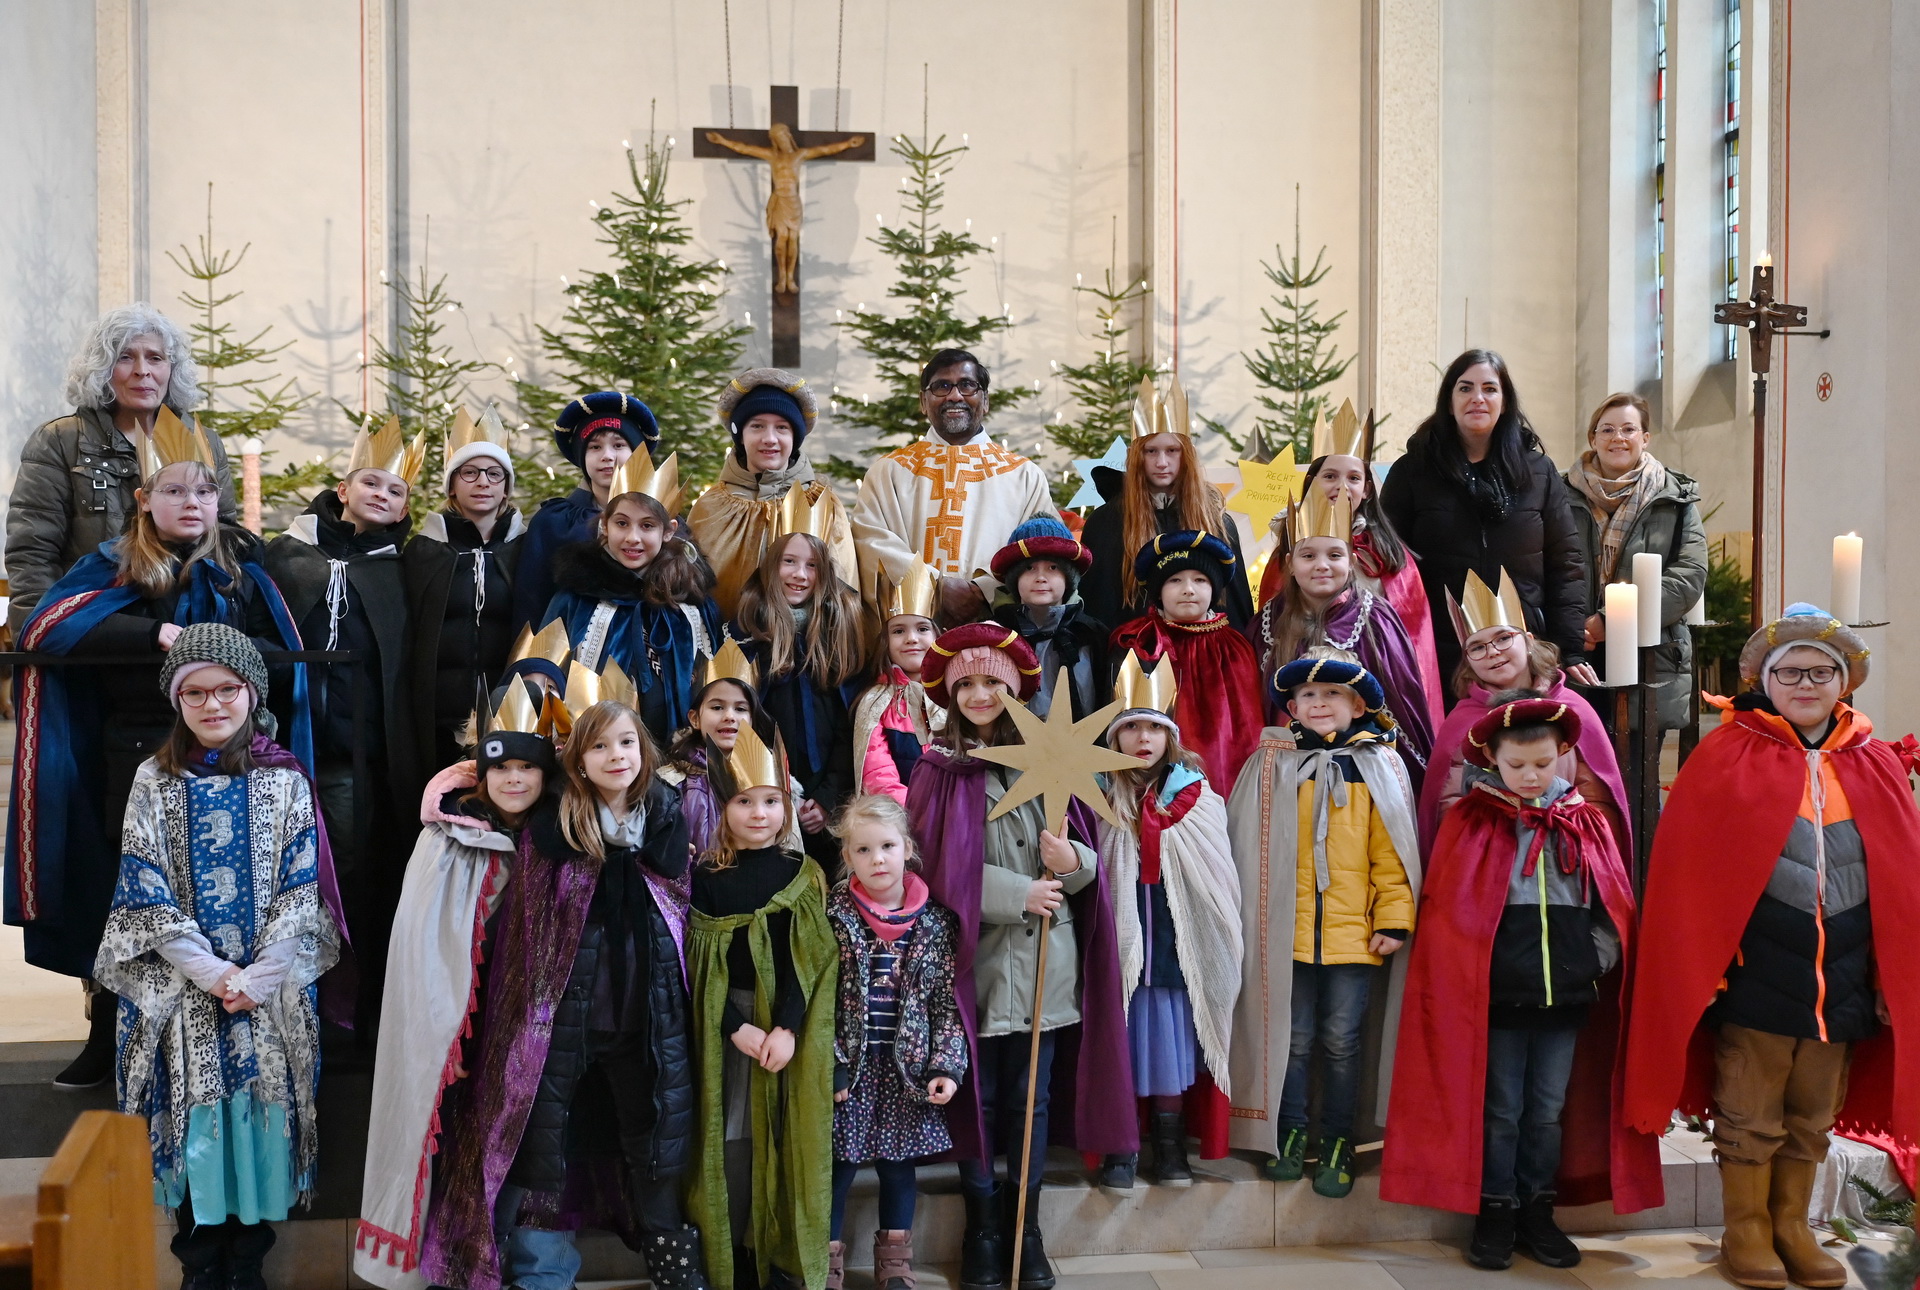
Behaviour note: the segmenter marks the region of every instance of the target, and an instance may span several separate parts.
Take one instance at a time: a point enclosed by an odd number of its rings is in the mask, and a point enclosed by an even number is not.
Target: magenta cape
[[[1419,792],[1418,825],[1422,848],[1430,851],[1439,831],[1442,815],[1441,797],[1454,772],[1464,761],[1463,750],[1470,727],[1489,710],[1494,692],[1475,681],[1468,694],[1448,713],[1435,736],[1429,772]],[[1614,749],[1599,716],[1585,700],[1565,685],[1563,675],[1556,672],[1554,682],[1544,693],[1545,697],[1568,705],[1580,716],[1582,733],[1575,750],[1578,758],[1612,793],[1613,801],[1608,821],[1620,832],[1622,854],[1634,855],[1628,813],[1627,796]]]
[[[1081,1023],[1057,1031],[1051,1095],[1051,1140],[1090,1154],[1137,1152],[1138,1126],[1108,875],[1104,865],[1096,865],[1096,881],[1071,899],[1079,948]],[[956,941],[954,989],[967,1039],[971,1070],[978,1070],[974,960],[979,933],[986,806],[984,759],[955,760],[945,748],[931,747],[912,770],[907,803],[923,864],[923,875],[934,900],[954,912],[961,926]],[[990,1160],[975,1078],[965,1079],[946,1110],[955,1159]],[[1068,812],[1068,832],[1091,847],[1097,845],[1092,813],[1076,800]]]

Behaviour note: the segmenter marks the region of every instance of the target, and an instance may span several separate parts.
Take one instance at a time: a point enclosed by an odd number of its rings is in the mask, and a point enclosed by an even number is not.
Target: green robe
[[[697,1107],[694,1162],[688,1198],[690,1219],[703,1233],[708,1277],[717,1287],[734,1285],[727,1182],[724,1169],[725,1097],[721,1075],[729,1042],[720,1032],[728,991],[727,953],[735,934],[747,934],[756,971],[752,1023],[769,1028],[775,981],[768,916],[787,909],[792,912],[791,949],[795,972],[807,1009],[791,1062],[777,1075],[753,1066],[750,1083],[753,1193],[746,1232],[755,1253],[759,1283],[768,1281],[772,1265],[802,1277],[810,1290],[825,1286],[831,1196],[834,1038],[839,948],[825,913],[826,882],[818,864],[807,858],[792,882],[755,913],[721,917],[692,912],[687,943],[693,1033],[697,1044]]]

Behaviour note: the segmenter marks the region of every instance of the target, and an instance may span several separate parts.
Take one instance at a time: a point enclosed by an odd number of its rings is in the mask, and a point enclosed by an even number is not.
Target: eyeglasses
[[[1505,652],[1522,633],[1508,630],[1488,640],[1467,646],[1466,653],[1469,659],[1477,661],[1484,660],[1494,655]]]
[[[179,700],[184,706],[197,709],[203,707],[210,697],[218,701],[221,706],[229,706],[235,702],[245,687],[241,684],[227,683],[210,690],[195,688],[184,688],[179,691]]]
[[[938,397],[944,397],[956,390],[964,396],[971,396],[985,389],[985,385],[968,378],[964,378],[958,381],[938,380],[932,382],[926,387],[927,391]]]
[[[1600,425],[1594,432],[1595,439],[1631,439],[1637,435],[1642,435],[1646,433],[1643,428],[1636,426],[1618,426]]]
[[[489,483],[496,484],[502,483],[506,478],[505,472],[499,468],[469,465],[460,467],[454,474],[454,478],[461,482],[470,484],[484,480]]]
[[[1829,664],[1810,667],[1779,666],[1771,669],[1770,674],[1773,678],[1787,686],[1797,686],[1804,680],[1817,686],[1831,683],[1839,674],[1840,670],[1838,666]]]
[[[156,496],[176,504],[184,502],[190,498],[194,503],[205,504],[219,501],[220,489],[214,484],[203,484],[191,487],[176,485],[164,486],[154,491]]]

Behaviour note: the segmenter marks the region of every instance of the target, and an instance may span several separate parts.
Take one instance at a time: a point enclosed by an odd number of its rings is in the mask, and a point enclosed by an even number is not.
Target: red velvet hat
[[[975,623],[953,628],[941,634],[927,652],[922,663],[921,680],[932,700],[945,708],[952,706],[946,680],[949,671],[956,677],[978,674],[994,675],[1005,681],[1018,699],[1029,701],[1039,689],[1040,669],[1032,648],[1014,631],[995,623]]]
[[[1484,767],[1492,766],[1491,741],[1499,729],[1549,724],[1559,729],[1561,741],[1570,746],[1578,743],[1582,730],[1581,717],[1570,705],[1556,700],[1535,697],[1516,700],[1492,708],[1470,728],[1464,752],[1466,757],[1475,764]]]
[[[1007,544],[996,552],[989,565],[993,576],[1003,582],[1008,582],[1014,566],[1038,559],[1052,560],[1083,575],[1090,569],[1093,557],[1090,551],[1075,539],[1064,523],[1052,517],[1038,517],[1024,522],[1014,530]]]

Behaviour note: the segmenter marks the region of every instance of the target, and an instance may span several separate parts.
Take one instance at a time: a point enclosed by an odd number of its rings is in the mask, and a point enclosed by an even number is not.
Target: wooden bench
[[[152,1165],[146,1124],[140,1117],[93,1109],[80,1115],[41,1177],[36,1196],[0,1197],[0,1290],[152,1290],[156,1282]]]

